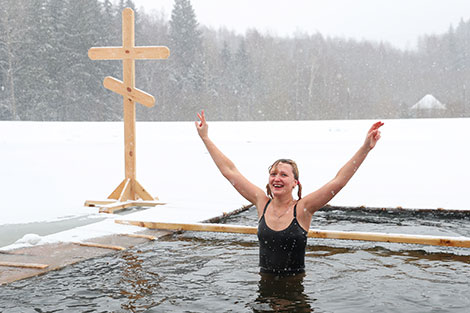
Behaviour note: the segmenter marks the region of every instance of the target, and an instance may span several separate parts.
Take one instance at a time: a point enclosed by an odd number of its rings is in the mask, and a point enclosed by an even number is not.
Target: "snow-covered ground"
[[[139,230],[135,227],[113,224],[116,215],[98,214],[96,208],[83,207],[85,200],[101,200],[106,198],[124,178],[123,122],[0,122],[0,234],[18,232],[10,242],[0,239],[0,247],[17,240],[43,226],[48,227],[47,236],[30,236],[23,239],[25,243],[37,241],[41,243],[62,240],[76,240],[108,233]],[[353,179],[330,204],[334,205],[384,207],[470,209],[467,197],[470,174],[470,119],[409,119],[405,120],[384,120],[381,139]],[[218,172],[198,136],[193,122],[137,122],[137,180],[154,196],[158,196],[166,205],[128,214],[125,218],[189,222],[196,222],[237,209],[247,203]],[[246,177],[263,189],[267,182],[267,168],[277,158],[291,158],[297,161],[304,192],[313,191],[332,178],[343,164],[350,158],[363,142],[366,133],[373,121],[367,120],[337,121],[223,122],[211,122],[208,115],[210,136],[223,152],[231,158]]]

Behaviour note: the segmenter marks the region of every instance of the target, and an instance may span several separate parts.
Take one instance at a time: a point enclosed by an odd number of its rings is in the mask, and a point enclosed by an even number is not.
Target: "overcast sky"
[[[224,26],[228,29],[244,34],[247,28],[255,28],[262,32],[269,32],[275,35],[286,36],[293,35],[297,31],[312,33],[318,32],[325,36],[354,38],[360,40],[386,41],[399,48],[408,49],[415,47],[419,36],[426,34],[440,34],[446,32],[451,24],[457,26],[462,17],[466,22],[470,17],[470,0],[287,0],[283,1],[273,0],[190,0],[200,24],[217,28]],[[147,12],[154,10],[164,10],[169,18],[174,0],[133,0],[138,8],[143,8]]]

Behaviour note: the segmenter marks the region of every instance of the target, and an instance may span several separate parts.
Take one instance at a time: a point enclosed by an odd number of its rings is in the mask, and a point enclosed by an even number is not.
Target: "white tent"
[[[447,105],[443,104],[432,95],[431,94],[427,94],[420,100],[409,109],[412,110],[446,110],[446,106]]]

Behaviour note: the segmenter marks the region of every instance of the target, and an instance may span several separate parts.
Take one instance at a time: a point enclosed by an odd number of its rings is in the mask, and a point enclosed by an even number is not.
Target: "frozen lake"
[[[13,243],[30,232],[42,236],[76,228],[88,223],[115,219],[113,215],[98,214],[97,209],[84,207],[85,200],[101,200],[106,198],[124,178],[123,122],[0,122],[0,187],[2,198],[0,212],[0,247]],[[405,120],[384,120],[381,139],[352,180],[332,201],[331,205],[354,206],[419,208],[470,209],[466,195],[470,173],[470,119],[409,119]],[[193,122],[137,122],[137,180],[154,196],[169,204],[138,213],[151,218],[195,222],[237,209],[247,203],[218,172],[198,136]],[[255,184],[264,188],[267,181],[267,167],[277,158],[292,158],[298,162],[304,193],[315,190],[334,176],[341,166],[350,158],[363,142],[366,133],[373,121],[367,120],[333,121],[220,122],[211,122],[209,115],[210,135],[219,148],[232,159],[243,174]]]

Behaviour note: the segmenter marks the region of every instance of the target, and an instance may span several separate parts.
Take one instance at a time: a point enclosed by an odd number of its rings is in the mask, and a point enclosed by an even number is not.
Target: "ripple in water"
[[[164,237],[157,241],[105,257],[90,260],[38,277],[16,282],[0,288],[0,312],[9,312],[367,312],[467,312],[470,305],[470,282],[469,275],[470,251],[466,249],[366,242],[309,239],[306,256],[306,274],[292,277],[280,277],[258,274],[258,248],[256,236],[230,234],[184,233]],[[468,220],[416,216],[403,218],[399,216],[386,217],[377,215],[341,212],[320,212],[311,223],[314,228],[392,232],[405,229],[418,234],[427,233],[468,236],[470,232]],[[232,224],[256,225],[256,211],[250,210],[228,220]]]

